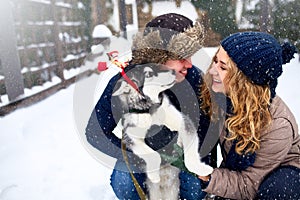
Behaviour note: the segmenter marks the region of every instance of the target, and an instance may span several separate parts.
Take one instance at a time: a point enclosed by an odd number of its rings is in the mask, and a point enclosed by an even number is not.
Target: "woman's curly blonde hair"
[[[229,114],[225,122],[225,125],[229,132],[229,137],[225,138],[228,140],[237,140],[235,151],[239,154],[251,152],[251,153],[260,148],[260,134],[270,126],[271,122],[271,115],[269,111],[270,101],[271,96],[270,89],[268,85],[263,86],[255,84],[240,71],[234,62],[229,58],[227,65],[229,67],[228,72],[224,80],[224,85],[226,89],[226,94],[231,100],[233,107],[233,114]],[[202,89],[201,96],[202,101],[201,108],[206,111],[211,117],[212,121],[217,120],[219,111],[218,105],[214,102],[212,102],[210,93],[212,92],[211,87],[212,81],[211,76],[208,72],[212,65],[214,59],[213,59],[204,78],[204,83],[201,88]]]

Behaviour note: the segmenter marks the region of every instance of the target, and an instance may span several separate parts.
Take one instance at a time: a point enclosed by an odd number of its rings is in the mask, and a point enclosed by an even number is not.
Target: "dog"
[[[145,161],[145,170],[147,177],[148,199],[179,199],[179,169],[169,164],[161,166],[162,160],[160,154],[148,146],[144,140],[149,129],[154,125],[164,125],[172,131],[177,131],[178,135],[177,144],[183,148],[185,165],[189,171],[201,176],[205,176],[212,173],[213,168],[201,162],[200,155],[198,151],[199,147],[199,139],[197,134],[197,130],[192,121],[185,115],[176,109],[167,96],[164,91],[171,88],[176,82],[176,76],[174,71],[162,69],[161,65],[155,64],[147,64],[143,65],[137,65],[126,73],[127,77],[138,87],[134,87],[129,82],[122,78],[117,81],[113,94],[119,98],[124,108],[126,108],[122,117],[117,126],[119,129],[123,129],[123,140],[128,148],[132,149],[132,152]]]

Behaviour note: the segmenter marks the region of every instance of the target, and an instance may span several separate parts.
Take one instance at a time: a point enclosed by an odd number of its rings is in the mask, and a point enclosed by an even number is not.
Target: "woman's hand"
[[[205,182],[208,182],[210,180],[211,176],[210,175],[206,176],[199,176],[198,174],[198,178]]]

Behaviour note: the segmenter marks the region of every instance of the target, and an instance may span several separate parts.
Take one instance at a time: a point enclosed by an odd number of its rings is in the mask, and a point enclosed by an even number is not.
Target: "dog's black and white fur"
[[[178,131],[178,138],[177,143],[184,149],[184,162],[188,170],[196,174],[204,176],[209,174],[213,171],[211,167],[201,162],[200,156],[198,152],[199,140],[196,129],[192,121],[186,116],[179,111],[171,104],[169,98],[162,92],[174,86],[176,76],[173,70],[160,70],[160,65],[151,64],[146,65],[140,65],[127,72],[127,76],[141,89],[140,94],[122,78],[117,83],[113,95],[118,96],[123,104],[128,108],[128,112],[125,113],[117,126],[123,130],[124,135],[123,137],[128,148],[145,161],[146,165],[145,170],[147,174],[147,185],[149,192],[149,199],[178,199],[179,187],[179,179],[178,177],[179,169],[174,167],[169,164],[161,167],[161,158],[159,154],[148,146],[144,140],[148,131],[152,125],[163,125],[167,127],[172,131]],[[147,110],[150,112],[134,112],[140,110]]]

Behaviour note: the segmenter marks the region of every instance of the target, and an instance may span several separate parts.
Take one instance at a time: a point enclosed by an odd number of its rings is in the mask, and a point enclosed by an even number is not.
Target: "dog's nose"
[[[176,74],[175,70],[172,70],[172,75],[175,75]]]

